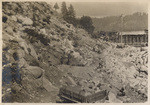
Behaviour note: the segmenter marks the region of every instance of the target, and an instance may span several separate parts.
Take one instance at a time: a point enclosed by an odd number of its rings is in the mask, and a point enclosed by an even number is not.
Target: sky
[[[117,16],[122,14],[125,15],[132,14],[136,12],[146,12],[147,14],[148,10],[148,4],[144,2],[143,3],[141,2],[66,2],[68,7],[71,3],[72,4],[76,12],[76,16],[79,17],[83,16],[83,15],[85,16],[98,17],[113,16]],[[59,3],[59,6],[61,6],[61,3]]]

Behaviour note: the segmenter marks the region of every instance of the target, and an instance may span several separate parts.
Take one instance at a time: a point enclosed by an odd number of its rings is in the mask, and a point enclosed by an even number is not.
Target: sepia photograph
[[[126,1],[122,2],[100,2],[92,0],[88,1],[55,0],[49,1],[13,1],[2,1],[2,48],[2,98],[1,96],[2,103],[144,103],[148,102],[148,2],[130,2]]]

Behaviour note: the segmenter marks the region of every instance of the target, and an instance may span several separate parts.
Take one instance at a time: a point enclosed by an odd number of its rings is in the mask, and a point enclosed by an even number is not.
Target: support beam
[[[133,46],[133,36],[131,36],[131,42]]]

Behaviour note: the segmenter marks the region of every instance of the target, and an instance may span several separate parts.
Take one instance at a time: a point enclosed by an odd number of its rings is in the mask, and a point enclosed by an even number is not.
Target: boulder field
[[[110,103],[147,102],[148,90],[148,52],[147,48],[139,48],[130,46],[126,46],[123,48],[117,48],[117,44],[106,42],[100,39],[94,39],[84,30],[80,28],[77,28],[63,20],[62,16],[54,10],[51,5],[44,2],[2,2],[2,30],[3,50],[2,54],[3,58],[2,63],[2,102],[25,102],[48,103],[50,102],[55,103],[62,100],[57,96],[59,89],[62,85],[79,85],[87,91],[91,91],[92,90],[97,91],[103,89],[107,89],[109,93],[108,99],[103,102]]]

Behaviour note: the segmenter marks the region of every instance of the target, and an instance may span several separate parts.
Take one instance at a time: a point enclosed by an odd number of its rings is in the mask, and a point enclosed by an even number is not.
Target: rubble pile
[[[39,98],[41,93],[46,90],[50,93],[53,92],[55,93],[55,97],[51,100],[51,96],[49,99],[50,102],[55,102],[58,91],[59,83],[62,74],[60,70],[55,66],[64,62],[66,59],[68,63],[68,58],[67,51],[63,52],[68,48],[68,43],[63,40],[69,41],[65,38],[67,33],[65,33],[73,29],[67,27],[68,24],[62,19],[57,20],[58,13],[51,8],[51,6],[46,3],[42,2],[3,2],[3,60],[3,102],[11,102],[15,101],[20,102],[40,102]],[[64,33],[65,37],[60,35]],[[9,94],[13,94],[11,95],[8,97]],[[63,57],[66,56],[66,58]],[[15,89],[14,87],[15,84]]]
[[[119,89],[124,88],[126,92],[128,90],[127,86],[129,85],[131,89],[132,88],[136,91],[138,95],[143,96],[143,98],[147,97],[148,95],[147,91],[148,89],[148,83],[147,79],[148,71],[148,54],[147,50],[141,51],[141,48],[130,47],[128,45],[126,48],[120,49],[112,48],[112,49],[107,51],[104,53],[105,57],[106,71],[108,73],[109,77],[108,81],[111,85],[112,86],[116,87]],[[143,101],[143,99],[134,98],[132,101],[133,96],[130,101],[131,102],[132,102],[136,100],[136,102],[140,102],[139,100]],[[125,94],[130,96],[128,97],[132,97],[130,95],[132,92],[131,93],[127,92],[129,94]],[[145,102],[145,99],[144,100]]]
[[[74,80],[67,80],[63,78],[62,80],[64,80],[63,85],[66,81],[66,85],[78,85],[88,92],[99,91],[103,89],[107,89],[109,92],[108,100],[104,101],[107,103],[115,102],[116,103],[126,103],[139,102],[143,102],[147,101],[148,94],[147,89],[148,91],[148,80],[147,82],[148,74],[148,66],[147,68],[148,62],[148,56],[147,49],[146,49],[142,51],[141,48],[137,48],[128,46],[124,47],[126,48],[120,49],[113,47],[117,45],[115,45],[108,43],[109,45],[110,46],[103,50],[102,54],[98,56],[102,58],[94,62],[94,64],[89,65],[82,67],[72,66],[74,67],[62,65],[58,68],[65,71],[68,70],[65,75],[65,78],[71,77]]]
[[[3,24],[2,23],[3,28],[2,32],[3,36],[3,69],[2,73],[3,77],[3,96],[2,101],[5,102],[56,102],[61,99],[57,96],[59,89],[62,85],[79,85],[88,92],[93,91],[98,91],[102,89],[107,89],[110,93],[109,99],[104,102],[136,102],[137,100],[140,102],[145,102],[147,99],[147,79],[148,71],[147,67],[148,59],[148,54],[147,49],[138,48],[127,46],[123,49],[115,47],[118,45],[111,43],[107,42],[97,39],[92,39],[90,35],[83,29],[77,28],[63,20],[60,14],[53,10],[51,5],[50,5],[45,2],[3,2],[2,14]],[[125,91],[125,96],[120,98],[120,95]],[[129,90],[135,90],[130,92]],[[124,90],[123,92],[122,87]]]
[[[52,100],[49,96],[49,102],[56,102],[58,91],[59,86],[60,88],[60,81],[64,73],[56,66],[61,64],[72,65],[77,65],[82,66],[86,64],[82,56],[79,52],[80,44],[88,43],[83,40],[90,35],[82,29],[78,29],[64,21],[58,13],[52,9],[50,5],[44,2],[3,2],[3,34],[3,102],[11,102],[15,101],[20,102],[40,102],[39,98],[43,96],[41,95],[44,91],[48,91],[49,93],[54,92],[54,96]],[[75,47],[75,43],[78,43],[79,38],[81,41],[79,45]],[[82,37],[83,34],[87,36]],[[8,97],[10,93],[13,94]],[[12,87],[16,84],[15,88]],[[27,98],[20,98],[25,97]]]

